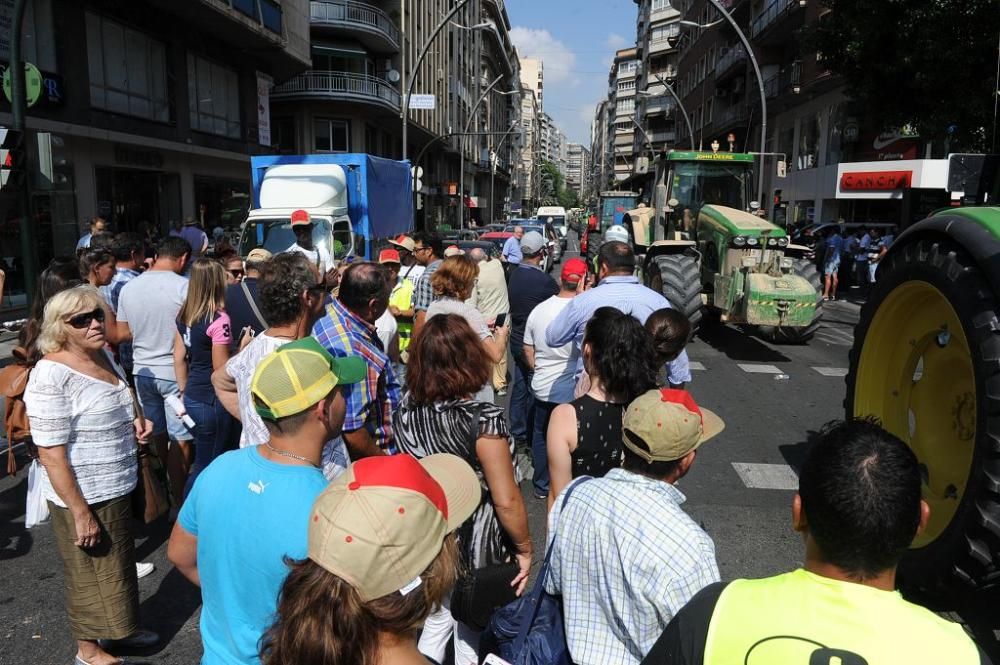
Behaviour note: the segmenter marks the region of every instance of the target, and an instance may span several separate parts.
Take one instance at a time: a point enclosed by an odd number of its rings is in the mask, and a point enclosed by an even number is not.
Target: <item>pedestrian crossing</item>
[[[750,489],[797,490],[799,484],[797,475],[791,467],[785,464],[745,463],[733,462],[732,466],[746,487]]]
[[[796,370],[791,368],[784,368],[771,364],[747,363],[735,363],[735,366],[743,372],[749,374],[778,375],[786,375]],[[807,368],[823,377],[832,378],[845,378],[848,373],[848,368],[841,367],[815,366]],[[710,371],[711,368],[701,361],[689,361],[689,370],[701,372]],[[719,365],[725,364],[730,367],[730,363],[726,362]]]

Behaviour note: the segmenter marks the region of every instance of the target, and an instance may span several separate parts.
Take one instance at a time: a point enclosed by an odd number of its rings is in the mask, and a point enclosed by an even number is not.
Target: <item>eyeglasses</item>
[[[244,270],[240,269],[232,269],[228,271],[233,277],[238,279],[243,277],[245,274]]]
[[[79,314],[73,316],[66,321],[71,327],[78,329],[84,329],[89,328],[94,320],[98,321],[99,323],[103,324],[105,320],[105,311],[101,308],[97,308],[92,311]]]
[[[427,250],[431,250],[431,247],[415,247],[415,248],[412,253],[418,253]]]

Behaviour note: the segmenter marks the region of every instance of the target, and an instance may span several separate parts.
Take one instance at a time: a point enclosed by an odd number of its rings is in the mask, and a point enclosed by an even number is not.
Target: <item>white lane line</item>
[[[799,486],[797,474],[788,465],[780,464],[740,463],[733,462],[732,466],[747,488],[756,489],[791,490],[797,490]]]
[[[741,364],[737,363],[738,367],[743,371],[749,373],[774,374],[781,374],[782,370],[774,365],[762,364]]]
[[[827,377],[845,377],[848,372],[848,368],[822,367],[813,367],[811,368],[821,375]]]
[[[704,364],[700,362],[696,361],[689,361],[689,368],[692,370],[703,371],[707,370]]]

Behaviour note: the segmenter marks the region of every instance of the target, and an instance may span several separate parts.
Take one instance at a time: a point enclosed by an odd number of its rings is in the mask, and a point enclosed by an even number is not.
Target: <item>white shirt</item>
[[[545,300],[534,308],[527,319],[524,336],[524,344],[535,347],[535,366],[531,387],[537,399],[547,402],[561,404],[571,402],[574,397],[577,355],[573,341],[558,347],[549,347],[546,340],[546,331],[549,325],[573,298],[564,298],[557,295]]]
[[[401,267],[399,278],[400,283],[404,279],[409,280],[415,288],[419,278],[424,274],[426,267],[415,263],[414,265],[407,267]]]
[[[395,318],[387,308],[386,310],[375,322],[376,332],[383,346],[383,350],[389,354],[389,349],[392,339],[396,335],[398,326]]]
[[[257,367],[264,358],[291,340],[273,337],[263,333],[258,335],[241,351],[226,362],[226,371],[236,384],[242,432],[239,444],[241,448],[266,443],[270,438],[269,432],[255,409],[251,388],[251,383]],[[321,458],[323,475],[329,480],[336,478],[349,464],[346,447],[339,437],[326,443],[323,449]]]
[[[313,250],[309,250],[302,247],[296,242],[291,245],[284,253],[299,253],[307,257],[311,263],[319,269],[322,278],[334,265],[334,261],[328,250],[323,245],[317,245]]]
[[[124,496],[135,488],[137,480],[136,441],[133,423],[133,401],[127,385],[123,379],[116,385],[85,375],[61,363],[43,359],[32,370],[24,395],[25,404],[34,443],[40,447],[66,446],[66,455],[85,502],[92,504]],[[67,507],[53,487],[43,465],[40,469],[43,496],[58,506]]]

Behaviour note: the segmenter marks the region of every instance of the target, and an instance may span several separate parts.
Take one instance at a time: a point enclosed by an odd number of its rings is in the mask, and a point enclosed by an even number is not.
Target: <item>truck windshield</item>
[[[601,211],[600,226],[602,231],[615,224],[621,224],[624,213],[636,207],[636,197],[632,196],[624,196],[620,197],[606,197],[601,199]]]
[[[275,254],[288,250],[296,241],[288,218],[268,219],[267,218],[248,220],[243,231],[240,244],[240,254],[245,257],[253,248],[262,247]],[[349,221],[334,221],[332,224],[329,220],[313,218],[313,241],[315,246],[326,248],[336,261],[345,258],[351,248],[351,235]]]
[[[730,207],[740,210],[748,210],[747,187],[751,177],[751,168],[749,164],[693,162],[675,162],[672,169],[672,179],[670,197],[678,199],[679,205],[676,209],[683,212],[685,219],[694,219],[704,204],[716,204]]]

